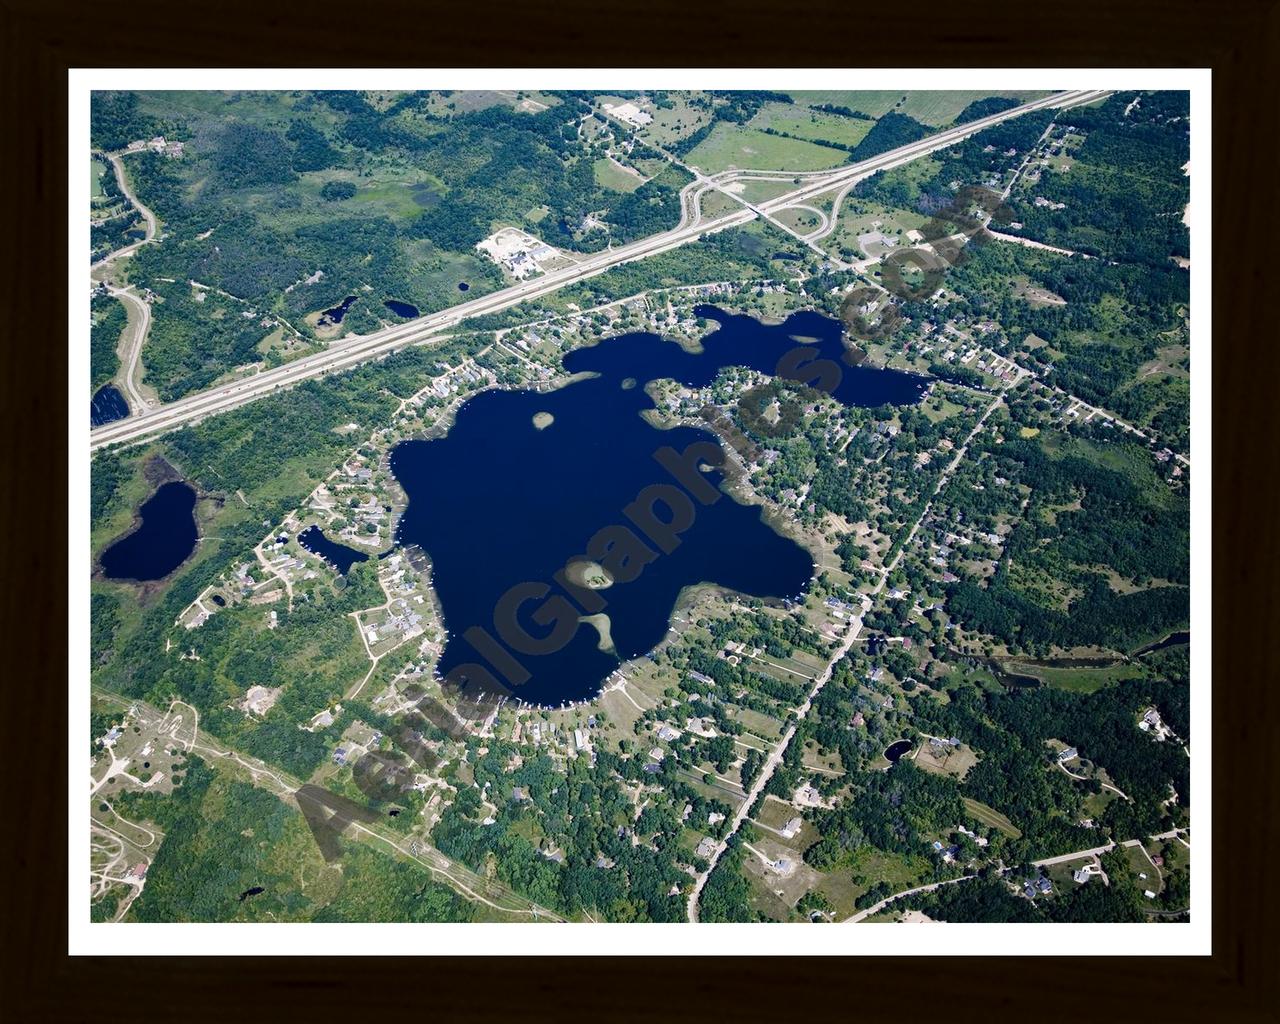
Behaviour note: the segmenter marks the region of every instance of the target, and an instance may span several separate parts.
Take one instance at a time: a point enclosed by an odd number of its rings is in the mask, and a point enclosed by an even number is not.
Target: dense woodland
[[[990,456],[989,480],[1002,479],[1007,492],[1015,485],[1030,489],[1026,510],[1006,542],[995,576],[984,583],[962,578],[949,588],[948,611],[968,629],[994,637],[1010,648],[1044,652],[1053,647],[1100,646],[1126,652],[1184,626],[1189,618],[1189,503],[1185,495],[1170,491],[1151,472],[1137,477],[1102,463],[1105,451],[1081,441],[1052,457],[1035,440],[1008,439],[975,452]],[[944,516],[981,515],[1002,488],[974,490],[972,471],[958,475],[943,494],[937,511]],[[1011,573],[1014,565],[1073,593],[1065,605],[1018,584]],[[1110,585],[1106,570],[1141,585],[1131,593],[1116,593]]]
[[[91,301],[90,360],[90,391],[94,392],[114,378],[120,367],[117,349],[121,334],[127,323],[127,312],[120,301],[107,295],[98,294]]]
[[[1079,252],[1155,268],[1165,267],[1173,256],[1189,257],[1189,234],[1181,219],[1189,197],[1189,178],[1182,172],[1190,157],[1189,128],[1189,93],[1184,92],[1116,93],[1099,106],[1074,109],[1059,116],[1085,137],[1068,174],[1044,174],[1033,193],[1066,207],[1058,210],[1034,204],[1028,192],[1014,197],[1014,219],[1024,225],[1016,232]]]

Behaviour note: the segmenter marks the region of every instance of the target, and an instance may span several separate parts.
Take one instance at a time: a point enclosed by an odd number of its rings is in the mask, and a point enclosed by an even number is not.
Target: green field
[[[807,109],[801,106],[776,102],[766,104],[749,123],[749,128],[760,129],[767,128],[817,142],[833,142],[851,146],[856,145],[868,134],[875,122]]]
[[[761,131],[721,123],[688,155],[687,162],[710,175],[731,168],[745,169],[798,171],[826,169],[836,167],[847,160],[848,152],[807,142],[769,135]]]
[[[645,129],[644,136],[660,146],[669,146],[674,142],[691,134],[706,124],[712,115],[708,110],[690,103],[690,95],[674,92],[669,95],[671,106],[655,106],[650,110],[655,120]],[[597,101],[618,104],[625,101],[618,97],[598,96]]]
[[[1007,660],[1003,665],[1008,671],[1037,678],[1050,687],[1081,693],[1091,693],[1113,682],[1144,677],[1146,673],[1140,664],[1121,663],[1113,666],[1098,668],[1056,668]]]
[[[860,90],[846,91],[833,90],[790,93],[797,102],[816,105],[826,103],[850,108],[878,119],[893,109],[927,125],[940,126],[952,123],[957,115],[973,101],[992,96],[1002,96],[1026,101],[1048,95],[1048,91],[1008,90]]]
[[[531,111],[558,104],[558,98],[535,91],[491,90],[464,90],[447,92],[433,92],[429,104],[430,113],[435,116],[454,116],[498,106],[509,106],[518,110]]]
[[[91,199],[97,199],[103,196],[104,192],[101,179],[106,169],[106,164],[101,161],[95,159],[91,159]]]
[[[1019,838],[1022,832],[1005,816],[982,802],[966,797],[962,797],[963,804],[968,812],[976,819],[985,825],[1002,831],[1014,838]]]
[[[606,188],[622,192],[633,192],[643,184],[643,179],[624,170],[605,156],[594,161],[593,171],[596,182]]]

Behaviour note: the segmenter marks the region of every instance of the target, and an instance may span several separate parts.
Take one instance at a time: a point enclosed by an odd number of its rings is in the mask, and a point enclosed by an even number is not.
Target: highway
[[[424,341],[470,317],[493,313],[602,273],[615,266],[654,255],[693,241],[706,233],[728,229],[806,201],[881,170],[890,169],[946,147],[994,124],[1045,107],[1066,107],[1091,102],[1106,94],[1101,91],[1062,92],[940,133],[861,162],[809,177],[794,191],[752,207],[707,220],[700,219],[696,195],[707,184],[696,180],[682,192],[682,222],[670,231],[587,257],[574,265],[385,330],[333,343],[323,351],[91,430],[90,451],[114,444],[136,444],[209,416],[225,412],[317,376],[346,369]]]

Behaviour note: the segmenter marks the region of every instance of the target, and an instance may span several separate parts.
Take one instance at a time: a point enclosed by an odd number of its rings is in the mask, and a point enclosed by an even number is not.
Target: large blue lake
[[[533,704],[552,705],[591,698],[621,661],[649,653],[665,638],[680,591],[707,582],[765,599],[797,597],[811,580],[815,566],[809,552],[765,523],[760,508],[742,505],[721,490],[723,450],[711,432],[692,427],[657,430],[640,414],[655,407],[644,386],[665,377],[694,388],[708,384],[727,366],[741,366],[811,384],[821,372],[825,389],[844,405],[871,407],[919,402],[928,380],[912,374],[845,365],[841,323],[815,313],[796,314],[778,326],[700,306],[697,313],[717,323],[694,354],[654,334],[626,334],[565,355],[566,370],[595,374],[551,393],[487,390],[463,404],[447,437],[401,442],[391,453],[391,468],[409,497],[395,540],[420,546],[434,562],[433,581],[450,634],[438,667],[441,674],[470,693],[502,693]],[[569,565],[602,565],[612,586],[590,569],[562,572]],[[834,378],[822,361],[840,365]]]

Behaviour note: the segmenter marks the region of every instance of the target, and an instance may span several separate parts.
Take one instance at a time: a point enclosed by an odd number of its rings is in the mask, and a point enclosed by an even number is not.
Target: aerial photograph
[[[71,398],[89,433],[83,617],[77,740],[72,827],[88,851],[88,899],[72,912],[120,948],[147,923],[1178,924],[1191,930],[1191,158],[1193,90],[808,89],[93,90],[71,180],[75,308],[72,358],[90,378]]]

